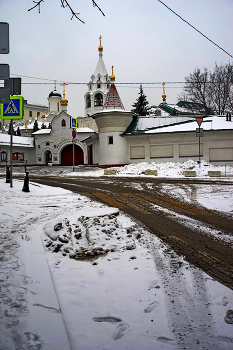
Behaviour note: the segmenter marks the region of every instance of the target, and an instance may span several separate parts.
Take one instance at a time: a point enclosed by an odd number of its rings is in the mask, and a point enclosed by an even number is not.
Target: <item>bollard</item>
[[[26,174],[24,178],[24,185],[22,191],[27,192],[29,192],[29,175],[28,177],[29,172],[26,172]]]
[[[10,180],[11,176],[9,166],[7,166],[6,169],[6,181],[4,182],[9,183],[10,183]]]

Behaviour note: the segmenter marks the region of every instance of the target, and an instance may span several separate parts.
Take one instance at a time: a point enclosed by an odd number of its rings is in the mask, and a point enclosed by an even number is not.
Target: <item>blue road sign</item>
[[[71,117],[71,128],[72,128],[76,129],[77,127],[77,119],[73,117]]]
[[[23,97],[21,96],[10,96],[10,102],[1,104],[1,108],[0,117],[2,119],[22,119],[23,117]]]

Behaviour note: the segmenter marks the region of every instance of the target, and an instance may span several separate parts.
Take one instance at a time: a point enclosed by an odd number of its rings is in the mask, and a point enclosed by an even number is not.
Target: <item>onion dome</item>
[[[112,66],[112,76],[111,74],[110,79],[113,83],[115,81],[115,77],[113,73],[113,70],[114,66]]]
[[[100,38],[100,46],[98,48],[99,51],[103,51],[103,46],[102,48],[101,41],[102,37],[101,34],[99,40]]]
[[[57,97],[61,97],[61,94],[57,91],[56,90],[52,91],[49,95],[49,97],[53,97],[53,96]]]
[[[52,91],[49,95],[49,97],[54,97],[52,96],[57,97],[61,97],[61,94],[57,91],[56,86],[56,80],[55,83],[54,91]]]
[[[65,83],[64,83],[60,85],[63,86],[63,97],[60,102],[62,106],[67,106],[68,102],[68,101],[65,97],[65,85],[69,85]]]
[[[165,89],[165,83],[163,82],[162,86],[163,84],[163,92],[162,96],[163,102],[166,102],[166,98]]]
[[[45,118],[44,107],[43,108],[43,112],[41,116],[43,118]]]

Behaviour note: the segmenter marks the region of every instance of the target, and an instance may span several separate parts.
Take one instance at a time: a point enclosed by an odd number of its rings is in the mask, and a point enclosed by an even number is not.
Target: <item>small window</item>
[[[87,95],[86,100],[86,108],[90,108],[91,106],[91,100],[90,95]]]
[[[66,121],[63,119],[61,123],[61,125],[62,127],[66,127]]]
[[[113,136],[109,136],[108,139],[108,144],[113,144]]]
[[[40,112],[37,112],[37,119],[40,115]]]
[[[46,146],[50,146],[50,142],[46,142]]]
[[[57,111],[59,111],[59,102],[57,102]]]
[[[7,161],[7,153],[3,151],[2,153],[1,151],[1,161]]]
[[[101,88],[101,84],[98,83],[97,86],[97,88]]]
[[[32,111],[29,111],[29,118],[32,118]]]
[[[18,160],[23,161],[24,159],[24,154],[22,153],[18,153]]]

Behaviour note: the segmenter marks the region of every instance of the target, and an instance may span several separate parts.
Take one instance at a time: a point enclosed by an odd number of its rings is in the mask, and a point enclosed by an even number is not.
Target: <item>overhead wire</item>
[[[193,28],[196,31],[204,37],[209,41],[212,43],[227,54],[228,55],[233,58],[233,56],[217,44],[213,41],[210,39],[195,27],[183,18],[169,7],[163,2],[161,0],[157,0],[173,13],[183,21]]]

